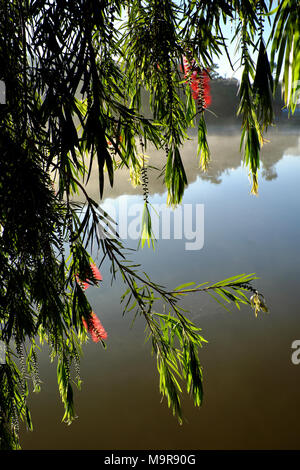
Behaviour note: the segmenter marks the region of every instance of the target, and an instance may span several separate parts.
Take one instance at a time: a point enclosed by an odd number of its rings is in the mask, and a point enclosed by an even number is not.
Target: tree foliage
[[[152,234],[148,205],[148,190],[146,149],[150,143],[162,151],[163,175],[170,205],[180,204],[187,181],[180,152],[190,126],[198,125],[198,152],[202,169],[208,167],[210,155],[206,133],[203,80],[199,79],[198,98],[194,100],[192,88],[186,85],[192,77],[183,75],[185,57],[189,61],[191,72],[203,77],[223,53],[230,59],[224,27],[230,23],[240,41],[242,76],[239,93],[240,104],[237,111],[243,118],[241,147],[253,178],[253,192],[257,192],[257,172],[259,168],[259,154],[267,127],[273,123],[272,96],[283,72],[286,105],[293,113],[297,94],[294,85],[299,79],[299,1],[266,2],[262,0],[164,1],[120,0],[0,0],[0,42],[1,78],[6,87],[6,102],[0,106],[0,278],[0,341],[6,345],[6,362],[0,366],[0,440],[2,448],[19,448],[18,422],[20,418],[32,429],[30,414],[27,404],[30,379],[36,392],[41,388],[37,369],[38,341],[49,344],[51,360],[57,361],[57,381],[65,412],[63,420],[70,424],[75,417],[72,380],[80,386],[79,363],[83,345],[93,322],[93,313],[84,291],[82,282],[97,286],[98,280],[88,248],[93,244],[110,263],[113,278],[120,272],[126,286],[122,299],[125,313],[133,309],[145,319],[148,337],[157,360],[160,390],[181,421],[180,396],[184,382],[196,406],[202,404],[203,386],[199,350],[204,342],[200,328],[191,322],[178,303],[181,296],[194,292],[211,295],[225,305],[250,304],[257,311],[266,309],[262,296],[250,285],[256,276],[244,274],[210,285],[183,286],[170,291],[152,281],[127,261],[125,248],[119,238],[111,235],[113,222],[84,189],[97,162],[100,200],[105,192],[105,172],[112,187],[114,182],[114,172],[123,167],[128,169],[135,183],[143,185],[145,196],[143,223],[144,237],[150,239]],[[142,104],[142,92],[148,93],[152,117],[146,116]],[[85,195],[85,205],[75,204],[71,197],[79,191]],[[271,20],[273,29],[269,40],[265,38],[264,24]],[[156,312],[156,299],[166,304],[166,313]],[[72,362],[77,372],[75,379],[70,372]],[[271,47],[271,60],[267,45]]]

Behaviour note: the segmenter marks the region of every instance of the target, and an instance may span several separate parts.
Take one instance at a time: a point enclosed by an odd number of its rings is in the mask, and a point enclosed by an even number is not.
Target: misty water
[[[264,295],[270,311],[255,318],[253,310],[245,306],[239,310],[232,306],[230,314],[206,294],[194,294],[184,299],[184,306],[191,312],[187,315],[202,328],[203,336],[208,342],[200,354],[204,377],[204,402],[197,410],[188,396],[183,397],[184,424],[180,426],[165,401],[161,402],[155,358],[151,356],[150,344],[145,344],[144,323],[139,317],[132,326],[133,313],[123,317],[120,299],[125,287],[119,279],[112,286],[109,265],[104,264],[101,270],[104,279],[99,288],[90,287],[86,294],[108,333],[107,350],[90,341],[85,347],[81,366],[82,390],[75,392],[75,406],[78,418],[70,427],[61,422],[63,413],[56,382],[56,363],[49,364],[46,347],[40,354],[40,373],[43,384],[40,394],[32,394],[30,400],[34,429],[33,433],[22,429],[21,444],[23,449],[278,449],[299,448],[300,388],[300,365],[294,365],[291,360],[293,341],[300,338],[299,303],[300,255],[299,183],[300,177],[300,134],[297,128],[276,128],[266,136],[270,141],[263,147],[261,168],[259,174],[259,196],[251,195],[247,169],[241,163],[239,148],[240,132],[235,129],[209,130],[209,142],[213,160],[206,175],[199,170],[196,155],[197,141],[195,135],[184,145],[182,155],[189,183],[182,204],[204,205],[203,248],[196,250],[186,250],[186,239],[158,239],[155,251],[147,246],[129,255],[155,281],[171,288],[186,282],[211,282],[242,273],[256,273],[259,279],[253,283]],[[122,170],[117,172],[113,191],[107,185],[105,204],[118,210],[122,201],[129,207],[143,201],[141,191],[130,186],[128,172]],[[150,204],[166,203],[166,194],[158,171],[150,170]],[[151,165],[162,167],[164,156],[162,152],[149,150]],[[95,199],[99,200],[96,170],[87,189]],[[126,247],[137,248],[137,240],[124,240]]]

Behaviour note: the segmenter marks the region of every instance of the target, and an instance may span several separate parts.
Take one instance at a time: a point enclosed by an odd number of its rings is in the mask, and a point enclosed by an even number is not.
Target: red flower
[[[76,276],[76,280],[83,290],[86,290],[91,284],[87,281],[90,280],[98,282],[102,280],[103,280],[102,276],[99,270],[95,264],[91,262],[90,266],[93,276],[92,278],[88,278],[84,281],[80,280],[78,275]]]
[[[91,316],[88,321],[88,323],[83,317],[82,320],[83,324],[86,329],[90,334],[93,341],[96,342],[107,339],[107,333],[104,328],[101,322],[94,312],[92,312]]]
[[[195,64],[195,62],[193,58],[192,63],[184,56],[183,58],[184,72],[185,73],[184,77],[189,80],[192,68]]]
[[[97,282],[103,280],[102,276],[99,270],[95,264],[93,263],[91,263],[90,266],[93,273],[94,278]]]
[[[203,73],[203,82],[204,100],[205,104],[204,106],[205,108],[209,106],[211,106],[210,105],[212,101],[210,93],[210,78],[208,72],[209,71],[203,70],[202,75]]]
[[[203,106],[203,108],[207,108],[211,103],[210,87],[209,82],[210,78],[207,70],[203,69],[201,70],[193,58],[190,62],[184,55],[183,60],[185,77],[190,85],[192,92],[192,96],[194,100],[199,102],[199,105]]]

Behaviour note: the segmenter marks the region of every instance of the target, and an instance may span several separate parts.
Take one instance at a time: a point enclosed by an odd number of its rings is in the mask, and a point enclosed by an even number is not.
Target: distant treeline
[[[212,114],[208,112],[206,114],[206,119],[208,123],[217,124],[217,121],[229,120],[233,123],[236,122],[238,123],[241,119],[235,115],[239,104],[238,92],[239,88],[239,83],[237,79],[228,79],[218,78],[210,81],[212,101],[210,109],[213,113],[217,115],[218,119]],[[299,124],[300,120],[300,113],[298,112],[292,117],[288,118],[288,114],[284,108],[284,102],[282,96],[281,87],[278,87],[274,99],[274,105],[275,121],[285,121],[292,124],[296,123]]]
[[[227,125],[239,125],[242,119],[236,115],[239,104],[238,89],[239,91],[239,82],[236,78],[227,79],[219,77],[210,81],[210,85],[212,102],[208,110],[205,112],[207,124],[218,126],[226,124]],[[275,122],[278,122],[290,125],[299,125],[300,121],[300,106],[294,116],[289,117],[287,112],[284,108],[284,102],[282,96],[281,87],[278,88],[274,98],[274,106]],[[143,92],[142,96],[143,110],[147,116],[151,116],[147,94]],[[184,97],[183,92],[181,97]]]

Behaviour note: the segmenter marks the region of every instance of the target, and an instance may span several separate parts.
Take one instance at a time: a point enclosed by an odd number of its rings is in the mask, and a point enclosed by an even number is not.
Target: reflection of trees
[[[184,163],[189,184],[195,182],[198,176],[204,181],[208,181],[214,184],[221,184],[223,176],[232,170],[240,167],[242,157],[239,151],[239,138],[238,129],[230,128],[223,126],[222,131],[212,129],[208,129],[209,133],[209,143],[212,155],[212,159],[207,172],[203,173],[198,165],[197,154],[197,140],[192,131],[189,141],[185,143],[182,153]],[[284,153],[292,147],[298,149],[298,135],[289,133],[270,132],[267,137],[269,141],[264,145],[261,155],[261,175],[264,179],[269,181],[277,178],[276,165],[283,157]],[[150,164],[158,169],[149,171],[149,186],[151,194],[161,194],[165,192],[163,184],[163,179],[159,177],[161,169],[165,162],[161,152],[154,149],[149,148]],[[125,194],[134,195],[143,193],[140,187],[135,188],[131,185],[128,170],[124,168],[118,171],[115,176],[115,185],[112,191],[107,185],[107,198],[113,198]],[[89,185],[89,189],[92,195],[96,198],[98,197],[98,181],[97,172],[95,171],[91,178]]]
[[[270,181],[276,179],[278,175],[275,167],[278,162],[283,158],[284,154],[289,153],[292,146],[295,155],[300,155],[300,148],[298,151],[298,135],[289,133],[285,134],[281,134],[279,133],[274,135],[271,133],[269,138],[270,142],[265,145],[263,149],[262,156],[262,176],[265,180]]]

